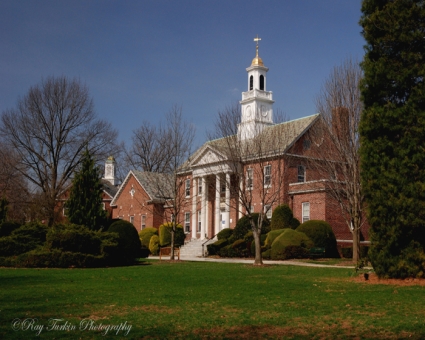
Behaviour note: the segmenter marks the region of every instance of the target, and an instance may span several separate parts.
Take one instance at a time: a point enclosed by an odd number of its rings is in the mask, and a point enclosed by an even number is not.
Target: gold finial
[[[261,38],[258,37],[258,33],[257,36],[254,40],[256,43],[256,56],[252,61],[251,67],[252,66],[264,66],[262,59],[259,56],[258,49],[259,51],[259,41],[261,41]]]

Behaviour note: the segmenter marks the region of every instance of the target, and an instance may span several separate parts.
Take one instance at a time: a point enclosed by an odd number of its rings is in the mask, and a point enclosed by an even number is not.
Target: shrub
[[[150,238],[154,235],[158,235],[158,228],[148,227],[139,232],[139,237],[141,241],[142,246],[149,248]]]
[[[262,258],[267,259],[271,259],[271,249],[268,249],[263,252],[262,253]]]
[[[282,260],[290,258],[293,258],[293,256],[300,257],[305,257],[309,250],[314,244],[306,234],[290,229],[286,228],[273,242],[271,248],[271,259],[276,260]]]
[[[107,231],[113,233],[118,233],[118,255],[114,262],[116,264],[130,264],[134,262],[135,258],[140,256],[141,243],[136,229],[130,222],[124,220],[120,220],[111,224]]]
[[[222,230],[217,234],[217,239],[219,240],[224,239],[228,239],[233,234],[234,230],[229,228],[226,228]]]
[[[240,218],[236,224],[235,228],[232,235],[235,240],[242,239],[243,239],[246,234],[250,231],[252,231],[251,223],[249,217],[247,216],[242,216],[244,217]],[[262,234],[266,234],[270,229],[270,223],[266,217],[263,221],[261,231]],[[254,213],[250,215],[254,221],[256,226],[257,226],[259,214],[258,213]]]
[[[18,229],[21,225],[21,224],[14,222],[7,221],[0,224],[0,237],[9,236],[14,230]]]
[[[273,230],[268,233],[266,237],[264,245],[269,248],[271,248],[272,244],[276,238],[282,234],[285,230],[286,229],[276,229],[278,230]]]
[[[291,223],[293,219],[293,213],[289,206],[285,204],[281,204],[274,209],[273,212],[271,220],[271,230],[275,230],[280,229],[289,228],[291,227]]]
[[[23,225],[16,229],[11,232],[10,236],[0,238],[0,256],[13,256],[21,254],[32,250],[38,247],[43,245],[46,239],[47,227],[43,224],[36,222],[33,222]]]
[[[58,249],[64,252],[70,252],[88,254],[97,255],[101,255],[101,238],[99,237],[100,233],[91,230],[87,227],[73,224],[69,224],[65,225],[58,225],[49,230],[46,237],[46,249]]]
[[[150,253],[150,252],[149,248],[146,247],[142,245],[140,253],[140,258],[148,258]]]
[[[219,239],[219,240],[211,244],[208,244],[207,247],[208,255],[217,255],[220,249],[229,244],[227,239]]]
[[[292,218],[291,222],[290,223],[290,227],[295,230],[301,223],[300,222],[297,218]]]
[[[159,237],[157,235],[153,235],[150,240],[149,247],[149,249],[152,255],[158,255],[159,251]]]
[[[159,228],[159,243],[161,247],[169,246],[171,243],[171,236],[172,224],[170,223],[163,223]],[[176,229],[174,243],[174,247],[180,246],[184,244],[185,236],[185,234],[182,226],[177,224]]]
[[[305,222],[296,229],[297,231],[305,233],[313,242],[315,247],[321,247],[325,248],[325,257],[339,257],[336,240],[334,233],[331,227],[327,222],[319,220],[311,220],[306,222]]]

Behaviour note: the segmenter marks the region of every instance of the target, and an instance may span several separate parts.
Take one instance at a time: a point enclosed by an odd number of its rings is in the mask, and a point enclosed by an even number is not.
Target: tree
[[[182,108],[174,104],[166,116],[166,123],[158,127],[148,124],[134,131],[132,149],[128,152],[129,158],[139,159],[133,164],[140,166],[145,171],[161,173],[161,176],[155,176],[156,180],[152,185],[156,185],[157,196],[162,198],[165,213],[163,217],[171,224],[171,252],[170,259],[174,260],[174,246],[176,229],[179,224],[183,226],[183,221],[179,220],[186,205],[186,197],[183,189],[184,181],[179,180],[179,174],[182,170],[181,166],[190,156],[195,133],[195,127],[183,119]],[[153,209],[154,214],[158,212]]]
[[[97,119],[93,107],[92,100],[89,96],[88,89],[76,79],[70,80],[66,76],[60,77],[49,77],[38,85],[31,87],[26,96],[19,100],[16,108],[4,111],[1,116],[0,135],[7,147],[16,151],[18,162],[13,168],[25,177],[34,187],[39,189],[41,195],[40,208],[45,211],[49,226],[55,222],[55,207],[58,196],[69,182],[70,177],[81,162],[82,152],[87,148],[92,156],[97,159],[104,159],[117,147],[115,142],[117,134],[107,122]]]
[[[361,69],[357,62],[349,59],[339,66],[334,67],[329,77],[325,82],[316,100],[316,107],[322,118],[320,124],[316,124],[314,128],[310,130],[311,148],[316,157],[309,162],[309,166],[317,172],[320,178],[327,180],[326,185],[327,191],[338,204],[347,226],[353,237],[353,261],[358,261],[360,256],[360,239],[361,229],[365,221],[363,208],[364,204],[364,197],[360,177],[360,158],[359,149],[360,145],[358,128],[363,105],[360,96],[360,82],[362,75]]]
[[[227,209],[231,206],[241,215],[245,216],[249,219],[255,243],[255,256],[254,265],[263,265],[260,240],[262,223],[267,214],[274,204],[284,201],[286,177],[285,167],[289,164],[283,157],[288,146],[287,142],[290,135],[291,126],[284,123],[258,130],[252,138],[246,139],[240,138],[238,131],[238,126],[241,120],[241,109],[239,104],[233,104],[218,113],[214,131],[209,135],[209,139],[215,140],[212,145],[223,157],[222,161],[217,165],[215,161],[213,165],[221,167],[220,172],[233,174],[222,179],[229,188],[233,199],[229,199]],[[258,202],[261,210],[254,213],[253,208],[254,197]],[[258,216],[256,222],[253,216]]]
[[[106,212],[103,208],[102,201],[102,196],[103,190],[101,180],[101,172],[99,168],[95,166],[95,163],[88,150],[85,150],[79,170],[75,174],[73,179],[69,198],[65,204],[68,219],[71,223],[88,227],[89,229],[96,230],[102,227],[102,223],[104,223],[106,218]]]
[[[364,109],[360,123],[362,175],[362,183],[367,207],[368,219],[371,226],[371,248],[369,254],[377,275],[389,277],[425,276],[425,154],[424,150],[425,130],[425,66],[424,62],[425,54],[424,34],[425,30],[425,7],[423,1],[406,0],[390,1],[364,0],[362,4],[362,16],[360,22],[366,42],[364,59],[362,65],[364,76],[361,87]]]

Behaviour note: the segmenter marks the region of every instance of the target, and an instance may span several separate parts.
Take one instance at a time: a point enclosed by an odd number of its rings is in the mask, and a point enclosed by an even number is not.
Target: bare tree
[[[183,119],[182,108],[176,105],[174,105],[167,114],[165,123],[161,124],[157,127],[150,124],[145,123],[138,129],[134,131],[132,148],[127,152],[128,158],[134,158],[133,166],[140,167],[143,171],[148,172],[160,173],[162,176],[150,176],[156,179],[152,185],[156,186],[157,196],[161,198],[164,205],[164,218],[172,225],[171,238],[171,254],[170,259],[174,260],[174,248],[175,234],[177,225],[182,224],[181,217],[181,213],[186,205],[186,197],[183,188],[185,182],[180,179],[179,174],[183,171],[182,166],[189,158],[191,153],[195,134],[195,127],[191,124]],[[152,213],[155,214],[159,212],[152,207]]]
[[[92,100],[89,95],[88,88],[76,79],[70,80],[66,76],[60,77],[50,77],[30,89],[26,96],[18,101],[17,108],[3,112],[1,117],[0,134],[5,144],[16,151],[19,162],[15,168],[19,172],[35,187],[39,189],[42,195],[41,208],[45,209],[49,226],[55,222],[55,207],[57,197],[67,184],[72,174],[81,161],[83,150],[87,148],[96,159],[105,159],[115,149],[117,133],[108,122],[97,119],[93,107]]]
[[[26,179],[16,169],[19,163],[16,153],[11,149],[8,148],[5,144],[0,142],[0,159],[2,160],[0,163],[0,199],[5,198],[8,203],[8,208],[7,219],[19,222],[23,222],[29,218],[28,213],[28,209],[31,199],[31,194],[28,187]]]
[[[316,100],[316,106],[322,117],[321,124],[317,124],[311,131],[312,148],[316,148],[316,154],[321,156],[309,164],[319,173],[320,178],[327,179],[327,189],[331,196],[339,203],[341,214],[344,218],[348,228],[353,236],[353,260],[357,261],[360,256],[360,236],[361,228],[365,222],[363,207],[364,199],[360,179],[360,161],[359,148],[360,144],[358,130],[362,108],[359,85],[362,74],[359,64],[349,58],[341,65],[334,68],[329,77],[325,82]]]
[[[259,129],[252,138],[244,139],[238,135],[238,128],[241,118],[241,109],[239,104],[234,104],[218,113],[214,132],[209,134],[210,139],[216,138],[211,144],[213,148],[217,150],[224,157],[220,163],[222,172],[231,172],[232,176],[225,176],[226,186],[231,188],[233,199],[229,200],[229,206],[236,210],[238,214],[247,216],[250,221],[255,244],[255,256],[254,265],[262,265],[261,245],[260,244],[261,228],[268,212],[273,206],[283,201],[287,185],[285,168],[288,164],[284,157],[288,146],[288,141],[293,135],[291,125],[283,123]],[[260,207],[257,222],[253,217],[254,200]]]
[[[155,126],[145,120],[139,128],[133,131],[132,140],[132,144],[129,150],[126,151],[125,159],[127,164],[131,167],[137,169],[147,172],[165,173],[170,171],[172,160],[172,156],[168,152],[167,136],[169,127],[160,125],[159,126]]]

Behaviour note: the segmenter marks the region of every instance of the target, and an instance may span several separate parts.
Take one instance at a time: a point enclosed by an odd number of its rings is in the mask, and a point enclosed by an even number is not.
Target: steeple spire
[[[252,66],[264,66],[262,59],[259,56],[259,41],[261,41],[261,38],[258,37],[258,33],[257,36],[254,40],[256,43],[256,56],[252,61],[251,67]]]

